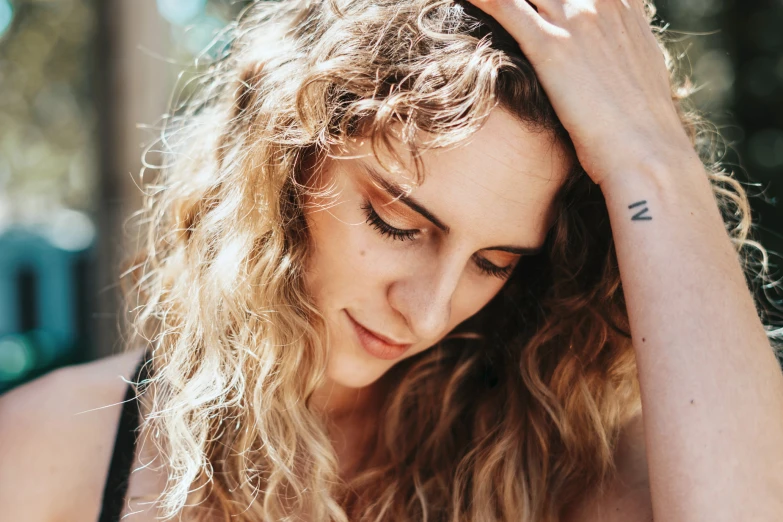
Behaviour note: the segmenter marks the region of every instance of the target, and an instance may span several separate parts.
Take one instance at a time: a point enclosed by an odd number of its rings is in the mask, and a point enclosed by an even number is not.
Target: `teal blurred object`
[[[183,25],[187,24],[203,13],[206,7],[207,0],[157,0],[157,4],[158,10],[162,17],[171,23],[177,25]]]
[[[10,26],[13,19],[13,8],[9,1],[10,0],[0,0],[0,38],[5,34]]]
[[[62,236],[52,237],[32,230],[10,229],[0,235],[0,393],[59,366],[85,360],[89,350],[88,318],[90,306],[90,275],[94,263],[92,242],[62,242]]]

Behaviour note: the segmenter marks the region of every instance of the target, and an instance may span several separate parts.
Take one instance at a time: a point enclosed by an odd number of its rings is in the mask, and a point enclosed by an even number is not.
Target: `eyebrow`
[[[360,165],[368,176],[382,187],[384,191],[393,198],[400,201],[413,210],[425,218],[446,234],[450,233],[450,227],[423,206],[412,197],[406,194],[405,190],[398,185],[384,178],[376,168],[366,162],[359,160]],[[519,246],[503,245],[481,249],[484,251],[501,251],[519,255],[534,255],[538,254],[543,250],[543,246],[529,247]]]

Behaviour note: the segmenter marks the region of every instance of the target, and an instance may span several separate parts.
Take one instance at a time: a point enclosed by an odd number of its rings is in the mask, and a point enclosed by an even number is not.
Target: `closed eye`
[[[400,229],[393,226],[382,219],[375,210],[369,201],[365,201],[361,207],[365,214],[367,223],[374,228],[383,236],[400,241],[412,241],[416,239],[421,231],[418,229]],[[513,263],[506,266],[497,266],[478,254],[474,254],[473,261],[479,270],[486,275],[488,275],[502,279],[508,278],[514,267]]]
[[[385,236],[393,239],[402,241],[415,239],[420,231],[417,229],[399,229],[390,225],[379,216],[368,200],[361,206],[366,215],[366,221],[380,233]]]
[[[488,275],[500,278],[501,279],[505,279],[509,277],[515,265],[511,264],[506,266],[500,267],[480,256],[474,254],[474,261],[481,271]]]

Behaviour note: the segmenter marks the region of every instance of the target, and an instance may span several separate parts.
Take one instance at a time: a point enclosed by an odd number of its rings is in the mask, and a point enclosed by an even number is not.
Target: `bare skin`
[[[8,520],[45,521],[68,520],[97,520],[105,476],[107,472],[115,434],[126,386],[121,377],[130,378],[140,353],[128,353],[87,364],[59,369],[0,397],[0,497]]]

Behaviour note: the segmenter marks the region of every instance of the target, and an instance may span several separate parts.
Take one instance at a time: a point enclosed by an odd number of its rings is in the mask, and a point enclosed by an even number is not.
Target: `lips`
[[[360,324],[346,310],[346,314],[353,327],[359,342],[363,349],[375,357],[388,360],[399,358],[410,348],[411,343],[397,343],[387,337],[373,331]]]

